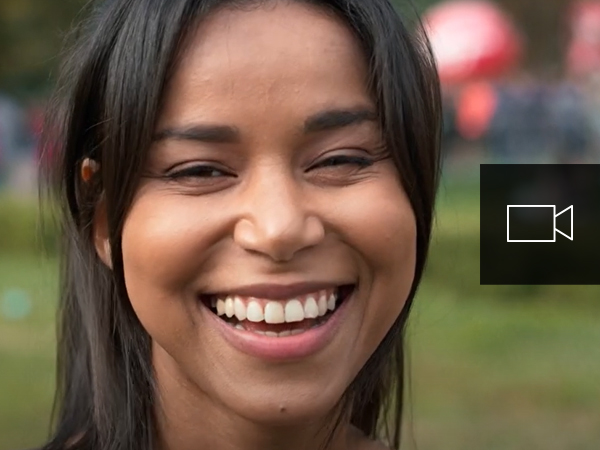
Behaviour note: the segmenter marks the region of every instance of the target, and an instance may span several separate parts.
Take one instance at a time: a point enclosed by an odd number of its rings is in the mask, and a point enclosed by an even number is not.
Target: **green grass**
[[[497,449],[524,450],[536,449],[553,450],[574,449],[591,450],[600,448],[600,328],[597,309],[573,308],[567,303],[526,303],[515,299],[500,301],[483,298],[461,298],[454,293],[448,294],[425,284],[416,302],[409,330],[411,349],[413,430],[412,435],[421,450]]]
[[[34,199],[9,196],[0,190],[0,255],[30,253],[42,251],[55,252],[56,248],[55,236],[56,232],[56,223],[53,219],[55,213],[49,208],[45,208],[42,219],[38,213],[37,204]]]
[[[411,355],[410,417],[405,432],[406,448],[422,450],[462,450],[466,449],[507,450],[597,450],[600,446],[600,286],[480,286],[479,278],[479,199],[477,186],[454,185],[450,181],[442,183],[429,265],[411,316],[408,336]]]
[[[478,248],[479,222],[476,189],[460,189],[445,183],[442,190],[430,261],[425,278],[415,302],[408,333],[411,352],[410,413],[408,418],[405,449],[412,450],[597,450],[600,446],[600,312],[599,287],[496,287],[479,285]],[[24,449],[39,445],[47,434],[54,375],[54,303],[56,296],[56,261],[46,261],[32,254],[15,257],[0,252],[0,303],[6,291],[18,289],[28,292],[33,308],[26,319],[10,321],[0,316],[0,450]]]
[[[0,254],[0,304],[3,304],[8,292],[17,290],[26,292],[31,303],[31,314],[23,320],[9,320],[0,314],[0,450],[29,448],[40,443],[47,434],[54,379],[54,313],[56,293],[56,277],[55,264],[34,256],[9,257]]]

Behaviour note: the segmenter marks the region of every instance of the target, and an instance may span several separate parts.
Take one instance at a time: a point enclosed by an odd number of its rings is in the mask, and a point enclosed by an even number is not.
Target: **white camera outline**
[[[556,234],[557,232],[561,234],[573,242],[574,227],[573,214],[574,205],[569,206],[557,214],[556,213],[556,205],[507,205],[507,242],[510,243],[552,243],[556,242]],[[553,212],[553,230],[554,232],[552,240],[511,240],[510,237],[509,225],[510,219],[510,207],[517,208],[522,208],[541,207],[552,208]],[[566,212],[567,210],[571,210],[571,237],[556,228],[556,218]]]

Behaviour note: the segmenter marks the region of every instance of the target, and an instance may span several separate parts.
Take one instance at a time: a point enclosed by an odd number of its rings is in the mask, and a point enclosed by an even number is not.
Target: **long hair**
[[[57,383],[53,435],[43,450],[152,450],[157,435],[154,417],[155,389],[148,336],[131,307],[124,282],[121,235],[152,137],[163,93],[191,29],[202,25],[202,19],[217,9],[262,3],[252,0],[108,0],[92,8],[88,19],[78,29],[60,78],[46,133],[51,170],[47,179],[54,201],[61,205],[62,256],[58,330]],[[439,174],[439,150],[441,119],[441,107],[438,78],[429,46],[423,33],[403,21],[388,0],[299,0],[330,10],[342,18],[361,45],[369,68],[369,87],[378,108],[382,132],[417,220],[416,273],[407,303],[391,329],[345,393],[340,403],[351,422],[368,436],[382,439],[393,448],[399,449],[405,378],[404,330],[409,311],[426,262]],[[100,201],[107,218],[112,268],[108,269],[99,258],[94,247],[92,225]],[[82,180],[77,167],[86,156],[99,161],[101,169],[87,184]]]

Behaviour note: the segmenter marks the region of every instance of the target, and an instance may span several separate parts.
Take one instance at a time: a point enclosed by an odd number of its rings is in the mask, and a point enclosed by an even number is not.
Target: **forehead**
[[[313,113],[322,108],[347,107],[370,102],[366,87],[367,67],[358,41],[344,22],[333,14],[315,6],[292,2],[277,2],[248,10],[230,9],[220,10],[207,17],[189,37],[182,57],[167,90],[163,119],[194,120],[227,118],[255,116],[266,114],[286,116],[286,110],[294,110],[298,116]]]

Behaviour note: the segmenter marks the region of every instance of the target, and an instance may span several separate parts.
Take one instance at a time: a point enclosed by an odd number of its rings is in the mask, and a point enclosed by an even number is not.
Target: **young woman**
[[[210,0],[118,0],[99,5],[85,25],[65,68],[49,134],[55,149],[54,191],[63,207],[64,244],[60,314],[56,430],[44,450],[314,450],[360,450],[399,447],[404,375],[403,331],[426,260],[438,174],[438,148],[441,116],[437,74],[423,34],[404,25],[388,0],[236,1]]]

